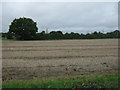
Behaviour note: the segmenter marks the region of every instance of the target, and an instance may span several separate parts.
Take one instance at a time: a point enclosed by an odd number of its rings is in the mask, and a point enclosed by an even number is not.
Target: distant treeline
[[[92,33],[82,34],[72,32],[70,33],[65,33],[64,35],[62,31],[52,31],[49,33],[45,33],[45,31],[43,31],[39,33],[37,33],[33,39],[34,40],[52,40],[67,39],[97,39],[112,38],[120,38],[120,31],[118,30],[116,30],[112,32],[104,33],[98,32],[96,31]],[[6,33],[2,33],[2,37],[7,37],[5,38],[11,39],[9,38],[10,36]]]

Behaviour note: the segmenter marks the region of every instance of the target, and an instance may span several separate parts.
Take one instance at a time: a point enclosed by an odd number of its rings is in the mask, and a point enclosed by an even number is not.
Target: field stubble
[[[118,39],[105,39],[101,40],[65,40],[45,41],[9,41],[7,40],[2,42],[3,46],[2,47],[2,55],[3,75],[3,81],[15,79],[25,80],[41,78],[46,77],[68,76],[88,75],[94,75],[108,73],[113,73],[113,72],[117,73],[118,69]]]

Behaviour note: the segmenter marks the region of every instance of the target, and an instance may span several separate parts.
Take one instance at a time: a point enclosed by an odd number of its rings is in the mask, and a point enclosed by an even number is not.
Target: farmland
[[[67,77],[86,76],[86,75],[93,76],[102,75],[114,73],[115,75],[118,71],[118,39],[97,39],[95,40],[61,40],[31,41],[15,41],[3,40],[2,43],[2,76],[3,82],[14,80],[33,80],[45,78],[63,77]]]

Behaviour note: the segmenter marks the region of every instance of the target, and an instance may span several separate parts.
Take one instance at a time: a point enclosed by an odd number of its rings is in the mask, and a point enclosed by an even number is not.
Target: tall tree
[[[14,19],[12,23],[11,21],[11,25],[9,26],[9,30],[8,34],[9,38],[15,39],[14,38],[18,40],[27,40],[34,39],[35,36],[37,31],[38,31],[38,29],[36,25],[36,21],[35,23],[32,19],[23,17],[23,18]]]

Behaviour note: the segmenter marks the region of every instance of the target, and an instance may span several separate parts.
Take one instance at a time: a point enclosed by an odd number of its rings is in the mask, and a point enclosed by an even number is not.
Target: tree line
[[[37,27],[37,23],[32,20],[33,19],[23,17],[23,18],[14,19],[11,23],[11,25],[9,27],[9,31],[6,33],[2,33],[2,37],[6,37],[8,39],[24,40],[53,40],[68,39],[96,39],[111,38],[120,38],[120,31],[118,30],[116,30],[112,32],[104,33],[98,32],[96,31],[92,33],[82,34],[72,32],[70,33],[64,33],[61,31],[52,31],[49,33],[47,33],[44,31],[37,33],[38,29]]]
[[[36,33],[36,35],[32,38],[30,39],[33,40],[53,40],[68,39],[97,39],[112,38],[120,38],[120,31],[118,30],[114,30],[116,31],[106,33],[96,32],[96,31],[92,33],[82,34],[71,32],[72,33],[67,33],[63,34],[62,31],[52,31],[49,33],[45,33],[45,31],[39,32],[41,33]],[[12,39],[9,35],[8,33],[2,33],[2,37],[6,37],[8,39]],[[27,40],[29,40],[28,38]]]
[[[62,31],[51,31],[50,33],[46,34],[45,31],[40,32],[42,33],[37,33],[35,39],[38,40],[50,40],[48,39],[52,40],[67,39],[96,39],[111,38],[120,38],[120,31],[118,30],[114,30],[116,31],[106,33],[96,32],[96,31],[92,33],[82,34],[71,32],[72,33],[67,33],[63,34]]]

